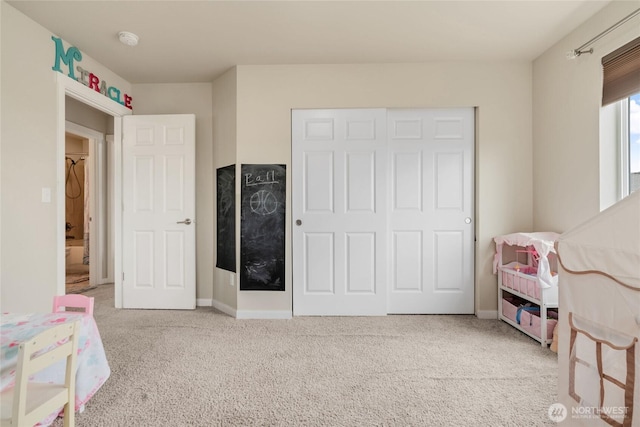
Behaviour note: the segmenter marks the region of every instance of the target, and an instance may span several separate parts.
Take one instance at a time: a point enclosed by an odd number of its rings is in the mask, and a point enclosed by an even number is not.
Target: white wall
[[[211,83],[195,83],[191,84],[133,84],[135,115],[154,114],[196,114],[196,122],[196,247],[196,297],[201,305],[210,305],[212,296],[213,278],[213,266],[215,262],[213,257],[214,237],[213,233],[214,219],[213,211],[214,177],[213,159]]]
[[[214,147],[213,164],[215,169],[236,163],[236,122],[237,72],[236,68],[232,68],[213,82],[212,98],[213,102],[213,127]],[[214,267],[214,284],[213,290],[214,306],[224,310],[229,314],[234,315],[234,311],[237,307],[237,293],[238,285],[236,281],[238,276],[231,272]],[[239,212],[240,194],[238,185],[236,185],[236,212]],[[239,220],[236,224],[236,248],[239,248]],[[217,247],[214,234],[214,266],[217,258]],[[216,202],[216,182],[213,186],[213,201]],[[214,216],[214,226],[216,220]]]
[[[593,54],[585,54],[573,60],[566,60],[566,52],[579,47],[630,13],[638,7],[638,2],[623,2],[615,1],[536,59],[533,64],[533,165],[533,207],[534,227],[538,230],[563,232],[597,214],[601,208],[616,198],[615,169],[613,165],[601,164],[601,155],[611,160],[616,147],[614,139],[600,140],[601,129],[600,112],[602,92],[602,57],[640,35],[640,17],[635,18],[595,43]]]
[[[52,298],[56,292],[59,269],[64,269],[64,263],[57,262],[57,252],[65,249],[57,246],[57,233],[64,228],[64,221],[57,221],[56,194],[58,166],[56,158],[57,134],[57,94],[56,75],[61,74],[53,70],[55,46],[51,38],[53,34],[2,1],[0,5],[0,50],[2,57],[0,64],[0,85],[2,89],[0,127],[0,160],[1,184],[0,227],[2,231],[0,269],[1,296],[0,309],[4,311],[50,311]],[[121,90],[131,94],[131,88],[128,83],[83,53],[82,65]],[[52,203],[41,202],[42,188],[50,188],[52,192]],[[25,175],[25,161],[32,167]]]
[[[494,249],[493,236],[519,231],[530,231],[533,225],[531,200],[532,184],[531,64],[519,62],[458,62],[447,63],[364,65],[237,66],[237,142],[238,146],[237,163],[275,163],[287,165],[287,236],[291,234],[291,180],[291,108],[352,108],[386,107],[393,108],[477,107],[476,170],[476,311],[495,314],[497,303],[497,280],[490,270]],[[286,238],[286,292],[238,292],[238,310],[263,310],[286,311],[292,308],[292,270],[290,237]]]
[[[66,120],[104,134],[113,134],[113,120],[112,116],[89,106],[68,96],[65,99],[65,116]]]

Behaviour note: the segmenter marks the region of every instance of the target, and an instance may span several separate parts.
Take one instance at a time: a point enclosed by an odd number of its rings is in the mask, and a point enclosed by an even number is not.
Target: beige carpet
[[[555,425],[547,416],[548,406],[556,402],[557,368],[556,354],[502,322],[495,320],[479,320],[473,316],[403,316],[338,318],[332,317],[308,317],[289,320],[236,320],[209,308],[186,311],[121,310],[113,309],[113,286],[103,285],[85,294],[96,297],[95,313],[112,371],[112,376],[88,403],[85,412],[77,416],[77,426],[454,426],[528,426]],[[54,425],[62,426],[59,418]]]

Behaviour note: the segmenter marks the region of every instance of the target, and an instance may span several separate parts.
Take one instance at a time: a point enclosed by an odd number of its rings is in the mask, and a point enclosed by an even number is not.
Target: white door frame
[[[66,116],[65,97],[69,96],[83,103],[108,114],[114,117],[114,156],[110,160],[113,173],[112,198],[114,202],[110,207],[113,220],[114,258],[114,280],[115,308],[122,308],[122,217],[121,206],[122,194],[121,185],[122,143],[122,116],[131,115],[132,111],[99,93],[64,75],[56,72],[55,77],[57,88],[57,142],[56,153],[57,175],[56,195],[57,239],[57,260],[56,295],[65,294],[65,166],[64,168]]]
[[[91,218],[89,226],[90,230],[89,250],[90,282],[92,285],[105,283],[100,280],[104,277],[103,264],[97,261],[104,257],[104,246],[106,242],[104,238],[104,223],[107,219],[103,217],[102,212],[103,200],[107,196],[101,192],[103,188],[100,184],[104,182],[105,172],[104,168],[98,168],[99,161],[104,159],[104,150],[105,138],[104,134],[92,129],[77,124],[66,120],[65,125],[65,131],[88,140],[89,190],[89,217]]]

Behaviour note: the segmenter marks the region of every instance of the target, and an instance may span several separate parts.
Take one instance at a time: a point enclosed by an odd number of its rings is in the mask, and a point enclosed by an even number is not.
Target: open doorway
[[[93,288],[96,284],[90,282],[90,246],[89,241],[90,235],[90,196],[88,139],[66,132],[65,137],[65,268],[65,293],[81,293]]]
[[[65,102],[64,206],[65,210],[65,293],[81,293],[94,288],[98,285],[113,282],[113,245],[112,230],[109,209],[108,184],[109,180],[106,135],[113,133],[113,117],[74,99],[67,96]]]

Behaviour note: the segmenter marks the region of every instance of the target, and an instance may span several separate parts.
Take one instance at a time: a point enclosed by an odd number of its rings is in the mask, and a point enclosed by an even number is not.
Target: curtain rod
[[[586,53],[593,54],[593,48],[584,51],[584,49],[619,27],[631,19],[640,14],[640,7],[634,11],[625,17],[590,40],[579,47],[568,52],[567,55],[567,59],[574,59],[579,56]]]

